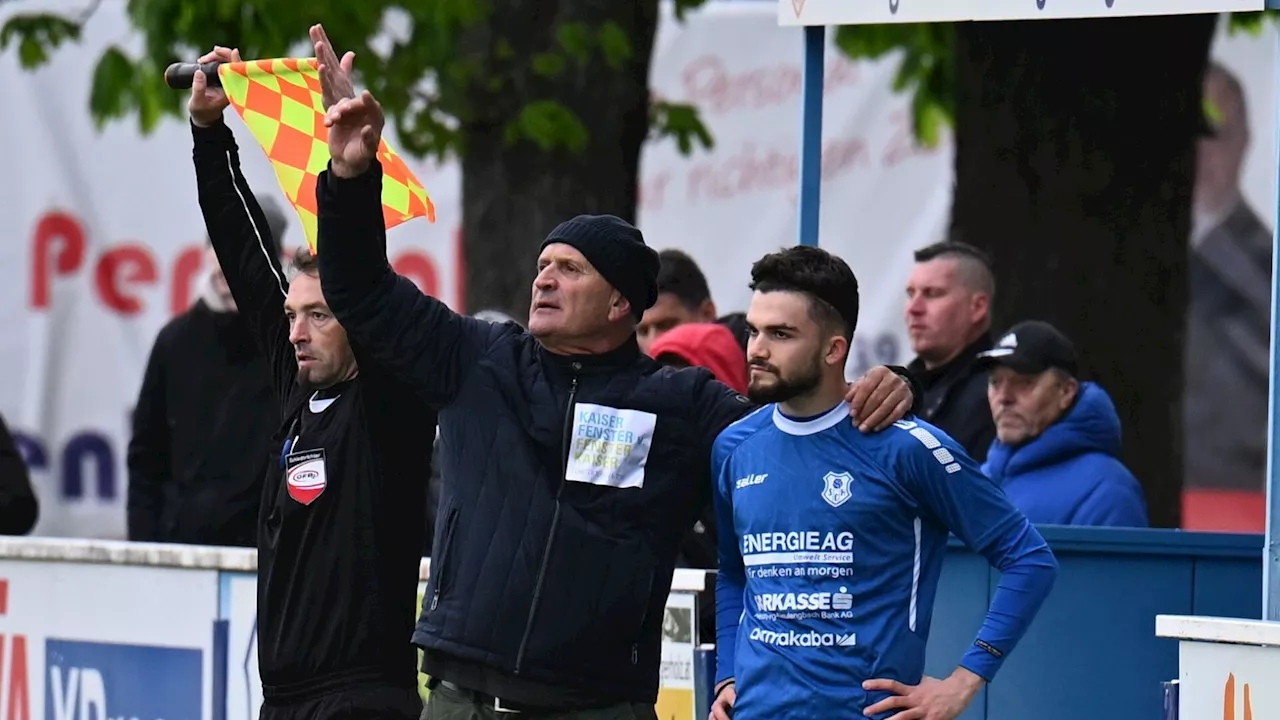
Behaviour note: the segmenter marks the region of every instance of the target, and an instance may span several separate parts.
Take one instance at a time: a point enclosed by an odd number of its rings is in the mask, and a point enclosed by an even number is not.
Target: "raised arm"
[[[380,106],[367,91],[356,97],[343,97],[335,87],[347,81],[350,60],[339,61],[318,25],[312,31],[322,84],[326,87],[326,103],[332,102],[327,118],[331,162],[317,183],[318,225],[317,248],[322,289],[328,305],[353,341],[380,367],[411,387],[427,402],[438,407],[450,403],[467,371],[474,366],[494,332],[491,324],[457,314],[440,301],[421,292],[412,282],[394,273],[387,260],[385,230],[381,200],[382,166],[375,157],[384,121]]]
[[[289,340],[289,326],[282,307],[289,289],[280,262],[279,238],[274,238],[266,217],[241,171],[237,143],[229,127],[224,123],[223,113],[229,103],[222,89],[209,87],[202,73],[196,72],[189,104],[193,142],[193,155],[200,205],[207,232],[239,312],[244,316],[259,348],[268,357],[278,393],[287,393],[296,375],[294,353]],[[238,51],[217,48],[199,59],[202,63],[217,60],[232,62],[239,60]]]

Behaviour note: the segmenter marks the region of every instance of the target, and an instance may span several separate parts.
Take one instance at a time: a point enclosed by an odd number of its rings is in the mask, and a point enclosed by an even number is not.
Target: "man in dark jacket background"
[[[923,248],[915,252],[915,263],[907,285],[906,323],[911,343],[917,357],[907,366],[924,387],[925,397],[924,406],[917,414],[948,433],[979,463],[983,461],[996,434],[987,399],[987,374],[976,366],[977,354],[991,348],[990,316],[995,290],[995,282],[989,259],[981,250],[963,242],[947,241]]]
[[[32,530],[38,519],[39,505],[31,483],[29,471],[3,418],[0,416],[0,535],[25,535]]]
[[[368,349],[371,361],[405,381],[439,411],[443,481],[429,584],[413,642],[424,649],[423,670],[431,679],[426,719],[494,718],[506,710],[576,719],[655,718],[662,621],[679,544],[710,496],[710,448],[718,432],[750,410],[750,402],[700,369],[664,369],[640,351],[634,328],[656,297],[657,255],[630,224],[608,215],[578,216],[555,228],[539,250],[527,330],[459,315],[391,270],[385,254],[381,165],[374,156],[384,121],[380,107],[368,92],[336,101],[327,114],[331,163],[318,179],[318,254],[323,294],[352,339]],[[883,427],[909,410],[914,400],[907,382],[880,367],[855,386],[854,411],[866,427]],[[318,26],[312,30],[322,83],[329,89],[346,82],[335,54]]]
[[[132,433],[127,452],[128,477],[127,514],[129,540],[140,541],[252,547],[256,545],[256,523],[271,436],[279,423],[279,411],[271,390],[269,369],[231,295],[216,256],[210,246],[197,300],[189,310],[170,320],[159,332],[152,348],[132,419]],[[263,202],[273,238],[281,238],[288,222],[277,204]]]

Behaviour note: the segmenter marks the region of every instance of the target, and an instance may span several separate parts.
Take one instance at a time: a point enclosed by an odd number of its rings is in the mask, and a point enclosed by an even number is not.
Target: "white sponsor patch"
[[[640,488],[644,485],[645,469],[657,418],[655,414],[637,410],[618,409],[600,405],[579,403],[575,405],[566,476],[566,480],[618,488]]]

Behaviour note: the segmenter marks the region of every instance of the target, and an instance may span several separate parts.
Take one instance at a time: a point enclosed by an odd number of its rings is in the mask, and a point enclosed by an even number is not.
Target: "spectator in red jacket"
[[[696,366],[709,369],[718,380],[741,394],[746,393],[748,383],[746,358],[732,331],[721,323],[683,323],[659,336],[650,347],[650,355],[661,363],[678,367]]]
[[[702,367],[711,371],[715,378],[741,394],[746,394],[748,382],[746,357],[733,332],[722,324],[710,322],[692,322],[679,325],[660,335],[650,347],[650,354],[657,362],[674,367]],[[676,566],[710,570],[717,568],[716,526],[714,508],[709,504],[683,540]],[[713,587],[699,594],[699,642],[715,643],[715,629],[714,592]]]

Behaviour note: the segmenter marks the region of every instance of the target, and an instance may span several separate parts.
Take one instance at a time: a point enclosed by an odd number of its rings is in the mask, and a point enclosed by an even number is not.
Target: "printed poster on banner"
[[[1265,0],[869,0],[854,2],[847,0],[777,0],[778,23],[783,26],[813,26],[970,21],[1035,20],[1214,13],[1260,11],[1264,9]]]
[[[655,710],[659,720],[692,720],[697,716],[694,667],[697,629],[696,595],[689,593],[673,593],[668,600],[663,619],[659,695]]]
[[[116,565],[0,560],[0,692],[11,720],[211,720],[214,621],[217,616],[217,572]],[[92,588],[90,601],[81,590]]]

